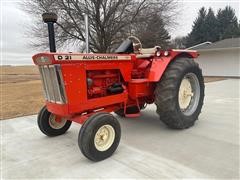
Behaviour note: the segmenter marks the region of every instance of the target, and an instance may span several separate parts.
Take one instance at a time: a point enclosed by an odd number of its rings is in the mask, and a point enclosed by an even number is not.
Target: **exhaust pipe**
[[[86,53],[89,53],[89,30],[88,15],[86,14],[84,15],[85,25],[85,39],[86,49]]]
[[[57,15],[54,13],[43,13],[42,16],[43,21],[46,23],[47,23],[48,27],[48,31],[49,41],[50,52],[56,52],[55,36],[54,29],[54,23],[58,22],[57,21]]]

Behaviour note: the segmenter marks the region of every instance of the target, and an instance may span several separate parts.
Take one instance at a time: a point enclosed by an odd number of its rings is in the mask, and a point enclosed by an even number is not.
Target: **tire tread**
[[[204,92],[204,84],[202,75],[202,71],[199,67],[199,66],[193,59],[189,58],[185,58],[181,58],[175,59],[168,67],[160,80],[157,84],[155,91],[155,103],[157,107],[157,112],[160,116],[160,120],[165,123],[168,127],[175,129],[184,129],[193,126],[198,116],[201,111],[201,108],[203,104]],[[199,111],[194,114],[194,117],[189,118],[186,121],[186,118],[182,116],[179,116],[179,113],[176,101],[178,102],[177,98],[178,90],[178,82],[182,80],[179,78],[183,75],[182,73],[188,69],[194,69],[198,71],[198,78],[200,85],[203,89],[203,94],[200,98],[197,110]]]

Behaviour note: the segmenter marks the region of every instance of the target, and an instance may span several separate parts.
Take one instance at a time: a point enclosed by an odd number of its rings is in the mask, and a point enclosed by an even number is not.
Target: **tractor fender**
[[[196,52],[198,51],[190,50],[176,50],[172,49],[174,50],[169,50],[169,55],[167,56],[157,57],[154,59],[153,59],[149,74],[148,78],[149,82],[158,82],[161,78],[167,68],[170,63],[171,62],[178,59],[178,58],[182,57],[195,58],[196,58],[200,55]]]

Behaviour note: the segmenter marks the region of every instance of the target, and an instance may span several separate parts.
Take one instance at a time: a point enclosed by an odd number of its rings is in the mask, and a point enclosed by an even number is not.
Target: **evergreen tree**
[[[161,17],[156,14],[152,14],[145,23],[139,23],[134,26],[135,30],[134,34],[141,40],[143,47],[148,48],[153,47],[157,45],[159,45],[163,48],[168,48],[170,44],[170,39],[171,37],[166,29],[166,25]]]
[[[204,41],[205,37],[204,25],[206,17],[206,10],[203,6],[199,11],[197,19],[195,20],[193,26],[192,25],[192,30],[190,34],[188,34],[186,42],[186,45],[187,47],[195,45],[200,43]]]
[[[217,14],[218,27],[219,35],[219,39],[223,39],[235,37],[239,37],[240,35],[240,28],[238,22],[238,20],[233,9],[229,6],[228,6],[224,8],[226,9],[220,9]]]
[[[179,36],[171,40],[171,42],[170,47],[174,49],[185,49],[186,47],[186,36],[180,37],[182,36]]]
[[[205,34],[202,40],[200,41],[202,42],[211,41],[209,42],[214,42],[219,40],[219,34],[217,26],[218,26],[218,23],[213,11],[210,7],[208,10],[208,12],[205,19],[203,29],[204,34]]]
[[[217,15],[215,16],[213,11],[210,7],[207,14],[206,11],[204,7],[202,7],[199,11],[197,19],[195,20],[191,31],[186,38],[186,47],[188,47],[196,45],[200,43],[207,42],[205,41],[215,42],[222,39],[237,37],[240,37],[240,26],[238,22],[238,20],[233,9],[229,6],[225,7],[225,9],[219,9]]]

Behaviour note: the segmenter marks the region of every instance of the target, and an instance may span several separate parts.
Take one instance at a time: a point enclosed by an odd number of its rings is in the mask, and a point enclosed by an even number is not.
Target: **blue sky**
[[[28,39],[25,32],[31,23],[31,18],[21,10],[18,4],[21,1],[7,0],[0,0],[0,25],[1,29],[0,34],[0,56],[1,64],[4,65],[8,64],[15,65],[31,65],[32,63],[31,56],[37,51],[32,49],[28,45]],[[170,31],[172,37],[181,36],[187,35],[191,30],[192,24],[197,15],[199,9],[203,6],[207,8],[212,7],[215,12],[220,8],[224,8],[227,4],[234,8],[238,19],[240,19],[240,4],[239,0],[197,0],[179,0],[178,2],[179,8],[181,12],[176,18],[177,23],[174,29]],[[67,49],[67,51],[71,51],[71,49]]]

